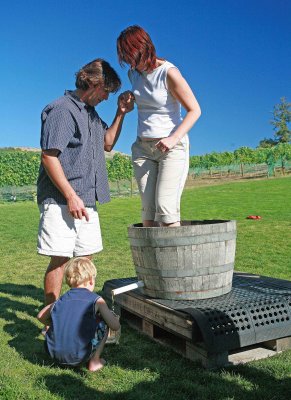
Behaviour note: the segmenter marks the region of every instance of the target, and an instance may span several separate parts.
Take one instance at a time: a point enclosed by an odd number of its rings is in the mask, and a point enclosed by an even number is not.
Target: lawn
[[[245,399],[286,400],[291,398],[291,350],[277,356],[243,365],[215,371],[206,371],[196,364],[157,344],[124,324],[119,345],[107,345],[104,355],[108,363],[104,369],[96,374],[81,370],[63,369],[53,366],[43,349],[43,339],[39,332],[41,326],[35,318],[43,300],[43,276],[48,260],[36,254],[36,237],[38,222],[38,207],[33,201],[0,204],[0,240],[1,258],[0,281],[0,400],[61,399],[98,399],[111,400],[115,399],[144,400],[150,399],[193,400],[216,400]],[[182,219],[236,219],[238,232],[235,270],[287,279],[291,279],[291,177],[275,179],[239,182],[184,190],[182,202]],[[108,279],[135,276],[127,236],[127,226],[140,220],[140,202],[138,197],[114,199],[111,203],[99,207],[105,250],[94,258],[98,271],[97,291],[101,291],[104,282]],[[247,215],[260,215],[262,220],[247,220]]]

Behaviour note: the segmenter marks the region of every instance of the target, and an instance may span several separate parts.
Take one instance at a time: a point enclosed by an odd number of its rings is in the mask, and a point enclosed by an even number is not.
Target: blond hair
[[[88,281],[92,278],[95,279],[97,274],[96,268],[92,261],[86,257],[77,257],[69,260],[65,267],[64,276],[67,284],[71,287],[76,287]]]

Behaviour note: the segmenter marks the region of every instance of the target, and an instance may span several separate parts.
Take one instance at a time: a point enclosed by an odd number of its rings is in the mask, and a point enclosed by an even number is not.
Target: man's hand
[[[87,222],[89,221],[89,216],[87,211],[81,198],[75,194],[74,195],[68,198],[67,200],[67,204],[69,212],[72,216],[73,218],[78,219],[82,219],[84,216]]]
[[[134,106],[134,101],[135,99],[133,93],[130,91],[126,91],[122,93],[121,93],[118,98],[118,110],[123,114],[125,114],[133,110]]]

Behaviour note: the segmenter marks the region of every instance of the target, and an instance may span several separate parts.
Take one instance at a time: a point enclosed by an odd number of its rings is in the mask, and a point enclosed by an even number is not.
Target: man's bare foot
[[[88,364],[88,370],[92,372],[97,371],[103,368],[106,363],[105,359],[101,358],[97,360],[91,359]]]

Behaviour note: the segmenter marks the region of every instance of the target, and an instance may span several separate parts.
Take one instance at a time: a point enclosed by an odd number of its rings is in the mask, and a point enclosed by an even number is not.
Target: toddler
[[[46,349],[50,356],[61,365],[79,366],[80,364],[87,363],[87,368],[91,371],[96,371],[102,368],[105,364],[105,360],[100,357],[104,347],[108,334],[108,327],[116,332],[120,327],[118,316],[111,311],[102,297],[93,292],[95,285],[96,273],[96,269],[92,261],[85,257],[72,258],[66,265],[65,270],[65,280],[71,289],[53,303],[48,305],[41,310],[37,317],[39,321],[49,326],[45,336],[45,343]]]

